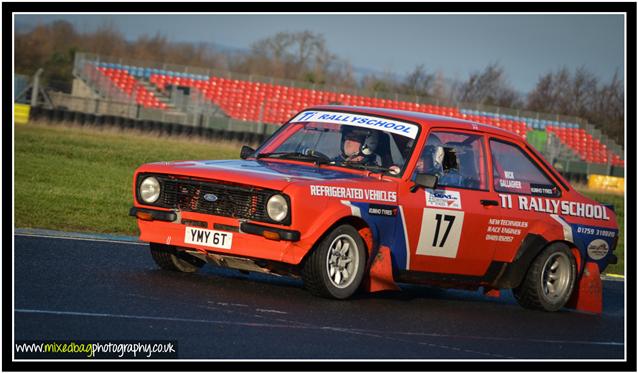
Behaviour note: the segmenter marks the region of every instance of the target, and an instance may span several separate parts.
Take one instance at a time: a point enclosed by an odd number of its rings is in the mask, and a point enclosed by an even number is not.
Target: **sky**
[[[106,23],[114,25],[131,41],[142,35],[153,35],[158,32],[174,42],[207,42],[234,48],[248,49],[252,43],[282,31],[294,32],[307,30],[323,34],[329,50],[358,68],[380,72],[390,71],[400,76],[410,72],[421,63],[430,71],[443,73],[446,78],[464,81],[470,73],[481,70],[495,61],[505,68],[509,84],[516,90],[524,94],[533,89],[540,75],[564,66],[573,70],[582,66],[606,82],[610,80],[616,70],[624,77],[624,16],[620,14],[539,14],[535,15],[423,14],[387,14],[383,15],[357,14],[227,15],[214,14],[202,15],[42,15],[15,15],[16,27],[23,28],[60,19],[68,20],[81,32],[89,32]]]

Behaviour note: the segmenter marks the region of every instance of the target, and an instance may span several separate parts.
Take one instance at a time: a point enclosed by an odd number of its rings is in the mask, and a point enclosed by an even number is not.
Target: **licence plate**
[[[231,249],[232,241],[232,233],[227,232],[204,229],[190,227],[186,227],[184,242],[188,244],[193,244],[225,249]]]

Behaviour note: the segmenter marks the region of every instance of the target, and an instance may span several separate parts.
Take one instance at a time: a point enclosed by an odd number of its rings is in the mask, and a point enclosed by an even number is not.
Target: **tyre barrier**
[[[43,117],[41,108],[37,107],[33,107],[31,108],[30,109],[30,114],[29,117],[31,118],[29,119],[34,121],[42,119],[42,117]]]
[[[79,112],[80,113],[76,113],[74,122],[79,125],[82,126],[84,126],[87,122],[85,113]]]
[[[55,122],[59,122],[63,121],[64,116],[64,112],[60,110],[54,110],[53,115],[53,121]]]
[[[62,113],[62,117],[65,122],[74,122],[74,116],[75,118],[74,112],[68,111],[63,111]]]

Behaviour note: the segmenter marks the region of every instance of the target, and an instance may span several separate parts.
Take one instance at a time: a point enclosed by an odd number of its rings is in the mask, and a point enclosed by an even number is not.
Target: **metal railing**
[[[204,112],[180,112],[146,108],[130,102],[117,101],[99,98],[80,97],[58,92],[51,92],[50,96],[55,108],[88,114],[99,115],[106,115],[141,120],[180,124],[182,125],[238,132],[247,132],[265,134],[271,134],[278,129],[279,125],[264,125],[260,123],[243,121],[225,117],[221,117]]]

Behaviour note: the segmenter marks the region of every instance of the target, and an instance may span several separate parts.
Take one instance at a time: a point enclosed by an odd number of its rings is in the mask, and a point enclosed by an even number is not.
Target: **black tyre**
[[[366,252],[365,245],[357,230],[350,225],[341,225],[328,234],[313,251],[305,262],[303,270],[304,285],[312,294],[328,298],[345,299],[353,295],[360,285],[363,277],[366,261]]]
[[[514,295],[520,305],[526,308],[549,311],[556,311],[562,308],[571,296],[575,285],[577,272],[575,259],[568,246],[562,243],[554,243],[545,248],[533,261],[521,285],[513,290]]]
[[[173,246],[154,243],[150,243],[150,250],[152,258],[159,267],[166,270],[189,273],[195,272],[205,264],[205,262],[193,256],[186,253],[177,251]]]

